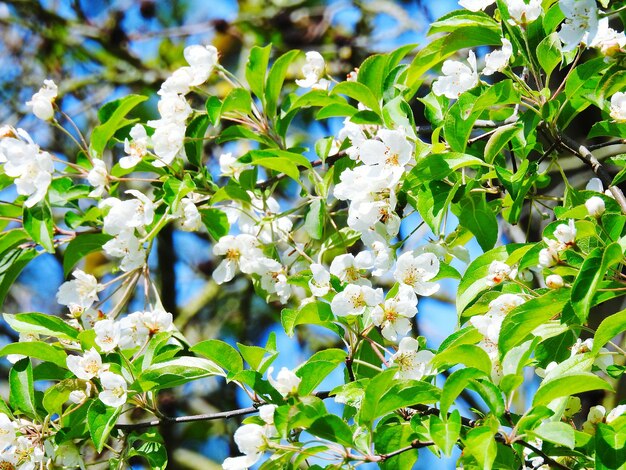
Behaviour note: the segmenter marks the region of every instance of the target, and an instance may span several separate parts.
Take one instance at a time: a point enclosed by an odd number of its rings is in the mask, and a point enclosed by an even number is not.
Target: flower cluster
[[[44,199],[51,183],[54,170],[52,156],[47,152],[43,151],[34,143],[29,135],[22,129],[16,129],[5,126],[0,131],[0,161],[3,165],[4,173],[8,176],[16,179],[14,181],[18,195],[29,196],[23,204],[27,207],[32,207]]]

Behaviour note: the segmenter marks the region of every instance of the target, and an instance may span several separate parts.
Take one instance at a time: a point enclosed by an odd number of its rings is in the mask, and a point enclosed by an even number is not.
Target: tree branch
[[[540,449],[536,447],[529,443],[521,440],[515,442],[531,450],[535,453],[539,455],[543,458],[545,463],[549,464],[551,466],[564,470],[571,470],[570,468],[564,465],[553,459],[546,454]]]
[[[616,186],[611,186],[612,182],[612,178],[606,169],[592,153],[588,148],[583,145],[579,144],[574,140],[563,133],[557,132],[555,137],[560,147],[572,153],[591,168],[599,179],[603,182],[604,187],[608,188],[621,209],[623,214],[626,214],[626,198],[620,188]]]
[[[390,458],[414,449],[418,449],[430,446],[435,444],[431,441],[420,441],[417,439],[412,441],[410,445],[391,452],[385,454],[381,454],[377,456],[379,458],[375,461],[384,461]]]
[[[118,429],[130,431],[144,428],[158,426],[164,423],[179,423],[199,421],[205,421],[223,419],[228,419],[234,417],[253,413],[257,411],[258,405],[249,407],[222,412],[204,414],[176,417],[175,418],[165,417],[158,419],[134,423],[122,424],[118,424],[114,427]]]

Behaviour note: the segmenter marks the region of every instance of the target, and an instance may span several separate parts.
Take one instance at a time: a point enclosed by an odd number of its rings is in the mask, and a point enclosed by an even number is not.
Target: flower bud
[[[545,281],[547,287],[551,288],[552,289],[559,289],[563,287],[564,283],[564,282],[563,278],[559,275],[557,275],[553,274],[548,276]]]
[[[593,196],[586,201],[585,205],[590,216],[594,217],[598,217],[602,215],[605,211],[605,203],[601,198],[597,196]]]

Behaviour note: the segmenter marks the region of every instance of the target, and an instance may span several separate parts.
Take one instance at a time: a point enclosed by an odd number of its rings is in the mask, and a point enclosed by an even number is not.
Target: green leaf
[[[226,214],[221,210],[214,208],[199,209],[202,221],[210,235],[214,240],[218,240],[229,233],[230,227]]]
[[[419,187],[416,192],[417,208],[424,221],[427,223],[435,235],[439,234],[443,217],[447,213],[451,198],[456,192],[456,188],[440,181],[432,181],[427,184]]]
[[[377,454],[388,454],[411,445],[412,441],[420,437],[413,429],[409,423],[397,422],[391,419],[376,426],[374,438],[374,445]],[[377,464],[381,470],[402,470],[414,468],[414,464],[418,458],[419,452],[417,448],[400,453]]]
[[[283,309],[281,313],[281,322],[285,331],[288,336],[293,336],[295,327],[302,324],[327,325],[335,319],[329,304],[318,301],[303,305],[299,310],[291,309]]]
[[[429,418],[429,427],[430,435],[433,441],[443,452],[446,456],[450,456],[460,436],[461,426],[461,417],[458,410],[455,410],[444,420],[437,416],[432,414]]]
[[[565,303],[569,299],[570,293],[569,289],[563,288],[556,290],[552,290],[539,297],[533,298],[521,305],[515,308],[505,317],[503,321],[499,338],[499,348],[502,354],[525,341],[528,334],[557,314],[561,312]]]
[[[148,99],[148,96],[133,95],[129,95],[125,97],[105,104],[98,113],[101,123],[100,125],[95,127],[91,135],[90,144],[90,149],[92,153],[99,157],[101,156],[109,141],[115,134],[117,130],[133,122],[124,118],[128,113],[139,104]]]
[[[377,101],[383,98],[383,86],[387,65],[389,58],[386,54],[374,54],[367,58],[361,65],[358,70],[357,79],[358,82],[363,84],[370,89],[373,96]]]
[[[470,380],[488,377],[484,372],[475,368],[467,368],[454,371],[447,379],[444,385],[441,396],[440,405],[441,414],[445,415],[461,392],[466,388]]]
[[[600,470],[624,470],[626,467],[626,441],[624,432],[617,432],[609,425],[602,423],[598,423],[596,430],[595,439],[596,452],[595,453],[595,464],[594,468]]]
[[[163,443],[163,439],[158,431],[149,431],[137,436],[131,435],[129,438],[129,443],[133,446],[128,452],[128,457],[138,456],[144,458],[148,463],[150,469],[159,470],[166,470],[168,461],[167,449]],[[138,441],[142,445],[137,446]]]
[[[417,161],[416,165],[411,171],[411,175],[417,178],[417,181],[422,182],[433,180],[442,180],[455,171],[462,168],[472,166],[488,166],[485,162],[474,156],[462,153],[450,152],[449,153],[431,154]]]
[[[205,106],[209,120],[212,125],[217,126],[220,120],[220,115],[222,107],[222,103],[220,99],[212,94],[207,100]]]
[[[465,448],[465,454],[474,458],[477,462],[482,470],[491,470],[497,454],[497,445],[494,437],[496,432],[490,427],[486,426],[482,426],[470,430],[464,440]]]
[[[195,117],[187,126],[185,133],[185,144],[184,142],[185,153],[189,162],[194,165],[199,167],[203,167],[203,151],[205,143],[205,135],[210,122],[209,116],[203,114]]]
[[[575,435],[574,428],[568,423],[553,421],[546,421],[536,428],[532,430],[532,433],[541,439],[545,441],[572,449],[575,447]]]
[[[237,372],[243,369],[243,359],[237,350],[225,342],[215,339],[211,339],[200,342],[189,349],[192,352],[203,356],[211,360],[221,367],[229,372]]]
[[[476,12],[465,10],[457,10],[443,16],[436,21],[431,23],[428,35],[445,32],[453,32],[459,28],[475,26],[480,26],[485,27],[496,32],[500,32],[500,26],[498,22],[482,11]]]
[[[571,301],[573,309],[581,323],[585,323],[589,314],[592,304],[593,297],[599,284],[604,278],[609,268],[621,261],[622,257],[622,249],[618,243],[614,242],[603,249],[599,247],[595,249],[588,255],[580,269],[580,271],[573,284],[571,295]]]
[[[79,390],[85,390],[85,381],[78,379],[65,379],[46,390],[43,399],[43,405],[46,411],[50,414],[61,414],[63,404],[67,402],[72,391]]]
[[[102,246],[114,237],[103,233],[87,233],[77,235],[77,237],[70,241],[65,250],[63,258],[63,262],[64,276],[67,276],[76,264],[85,256],[93,252],[102,250]]]
[[[265,88],[265,81],[271,50],[271,44],[264,47],[254,46],[251,50],[246,66],[245,73],[246,79],[251,90],[262,102],[265,106],[265,96],[264,92]]]
[[[412,380],[400,381],[393,378],[397,369],[389,369],[377,375],[371,379],[366,389],[359,415],[359,423],[363,425],[371,425],[376,418],[400,408],[423,403],[435,403],[439,398],[439,389],[425,382]]]
[[[596,331],[593,341],[592,353],[597,354],[604,345],[610,341],[610,340],[626,330],[626,310],[623,310],[606,318],[601,322]]]
[[[522,130],[522,126],[518,122],[513,124],[505,125],[499,128],[492,134],[487,142],[484,153],[484,158],[487,163],[492,164],[497,156],[509,141],[514,137]]]
[[[87,418],[88,427],[91,438],[98,453],[102,452],[111,432],[113,429],[122,410],[122,407],[115,408],[104,405],[99,399],[94,399],[88,409]]]
[[[549,404],[553,399],[572,395],[593,390],[604,390],[613,391],[613,388],[602,378],[592,373],[579,373],[565,374],[543,382],[537,391],[533,399],[533,406]]]
[[[460,344],[460,345],[449,348],[439,353],[432,359],[431,363],[434,368],[440,371],[446,370],[452,366],[461,363],[468,367],[472,367],[482,371],[488,375],[492,372],[492,362],[487,353],[480,347],[470,344]]]
[[[306,215],[303,227],[310,237],[316,240],[323,238],[323,233],[325,217],[325,205],[321,198],[317,198],[312,200],[309,206],[309,209]]]
[[[275,347],[275,334],[273,333],[269,337],[266,347],[253,346],[237,343],[237,346],[245,362],[247,362],[253,370],[257,371],[263,374],[276,358],[278,354]]]
[[[365,85],[363,83],[355,82],[341,82],[334,87],[331,94],[342,94],[351,98],[364,105],[379,116],[381,116],[381,111],[380,104],[374,93]]]
[[[452,207],[455,214],[459,219],[460,224],[473,233],[484,252],[494,247],[497,240],[498,234],[498,223],[494,213],[487,203],[485,193],[471,193],[462,198],[460,202]]]
[[[206,359],[191,357],[180,357],[164,362],[154,364],[142,372],[138,378],[139,383],[143,391],[156,390],[173,387],[206,377],[213,376],[225,376],[224,371],[213,362]]]
[[[37,417],[37,408],[35,400],[33,374],[31,360],[25,357],[14,364],[9,373],[9,402],[12,409],[23,412],[32,417]]]
[[[16,331],[20,333],[27,333],[45,336],[51,336],[67,340],[75,340],[78,336],[79,332],[60,318],[53,315],[31,312],[33,313],[3,314],[4,320]]]
[[[24,206],[23,221],[23,226],[25,231],[31,236],[33,240],[44,248],[48,253],[55,253],[54,240],[54,223],[51,210],[46,201],[42,201],[30,208]]]
[[[291,64],[301,53],[299,50],[291,50],[280,56],[274,63],[271,68],[266,81],[265,96],[266,103],[265,108],[266,113],[270,119],[273,119],[276,115],[278,101],[288,69]]]
[[[331,414],[327,414],[316,419],[307,430],[307,431],[315,436],[334,442],[346,447],[354,447],[352,435],[352,431],[348,425],[339,416]]]
[[[556,31],[542,40],[537,47],[537,58],[541,67],[542,67],[548,77],[549,77],[556,66],[562,61],[561,42]],[[549,81],[547,78],[546,83]]]
[[[345,361],[347,354],[345,351],[338,349],[326,349],[316,353],[303,364],[296,369],[295,374],[302,379],[298,388],[299,395],[307,395],[314,391],[317,386],[334,370]]]
[[[223,102],[220,114],[223,119],[226,113],[233,113],[236,115],[246,115],[250,114],[252,107],[252,98],[249,91],[243,88],[233,88],[226,97]]]
[[[64,351],[46,343],[39,341],[10,343],[0,349],[0,356],[6,356],[12,354],[17,354],[34,358],[53,363],[61,367],[65,368],[67,355]]]
[[[281,150],[253,150],[239,159],[242,163],[254,165],[259,165],[269,169],[283,173],[300,183],[300,167],[310,169],[312,164],[302,155],[298,153]]]

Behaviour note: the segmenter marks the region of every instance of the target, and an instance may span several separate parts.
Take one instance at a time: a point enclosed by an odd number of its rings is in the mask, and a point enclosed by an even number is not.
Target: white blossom
[[[382,302],[383,298],[383,292],[381,288],[374,289],[367,285],[348,284],[343,291],[335,295],[331,303],[331,309],[334,314],[340,317],[352,315],[362,315],[368,307],[373,307]]]
[[[23,204],[27,207],[32,207],[45,198],[49,186],[51,182],[54,169],[52,158],[50,154],[40,150],[38,146],[33,143],[31,138],[25,131],[17,130],[17,135],[13,137],[6,137],[0,140],[0,162],[5,162],[4,171],[6,175],[15,178],[14,182],[19,195],[30,196]]]
[[[120,375],[107,371],[101,374],[99,378],[103,389],[99,394],[99,399],[106,405],[112,407],[120,407],[126,403],[127,395],[127,384],[124,378]]]
[[[183,52],[185,58],[190,66],[192,74],[192,79],[189,84],[191,86],[197,86],[206,82],[214,68],[218,62],[218,51],[213,45],[192,45],[185,48]]]
[[[554,232],[554,236],[558,242],[560,242],[565,247],[573,245],[575,241],[577,231],[574,222],[574,220],[570,219],[567,224],[561,224],[557,226]]]
[[[507,264],[500,261],[495,260],[490,264],[486,280],[487,286],[492,287],[501,283],[511,274],[511,267]]]
[[[154,205],[152,201],[142,193],[136,190],[129,190],[125,193],[136,197],[135,198],[122,201],[113,197],[105,199],[100,202],[99,206],[103,208],[110,208],[104,219],[103,229],[107,233],[113,235],[117,235],[130,229],[139,228],[143,228],[147,225],[151,224],[154,218]]]
[[[186,127],[184,121],[169,119],[162,119],[155,121],[149,121],[148,125],[154,128],[154,132],[151,137],[154,153],[158,157],[152,164],[157,168],[169,165],[183,149]]]
[[[135,235],[134,230],[122,230],[115,238],[103,244],[103,251],[109,256],[118,258],[122,258],[119,266],[122,271],[128,272],[137,269],[145,264],[146,258],[146,254],[143,245]]]
[[[599,49],[603,55],[610,57],[619,51],[623,51],[626,44],[626,36],[623,31],[619,32],[609,27],[609,17],[604,17],[599,20],[598,25],[598,30],[595,36],[589,46]]]
[[[97,159],[93,159],[93,168],[88,172],[87,179],[90,185],[95,188],[89,194],[90,197],[100,197],[105,193],[108,176],[107,167],[103,160],[95,158]]]
[[[202,226],[202,222],[201,215],[194,201],[191,197],[188,196],[181,199],[179,209],[179,214],[182,219],[181,224],[182,230],[190,232],[198,231]]]
[[[546,286],[552,289],[559,289],[563,287],[564,285],[564,281],[562,277],[559,275],[553,274],[548,276],[547,275],[545,282]]]
[[[525,25],[532,22],[538,18],[543,12],[542,4],[541,0],[530,0],[527,4],[525,0],[505,0],[509,13],[514,24]]]
[[[489,311],[483,315],[479,315],[471,317],[470,322],[486,339],[496,344],[498,343],[502,322],[507,314],[516,307],[526,302],[521,296],[514,294],[503,294],[489,303]]]
[[[76,404],[80,404],[84,402],[87,398],[91,396],[91,392],[92,388],[91,382],[85,382],[85,390],[81,389],[73,390],[69,395],[69,399],[72,403]]]
[[[468,60],[469,66],[459,61],[449,60],[444,61],[442,68],[443,77],[442,75],[433,83],[432,88],[433,93],[438,96],[443,95],[450,99],[456,99],[463,93],[477,86],[479,82],[476,59],[474,52],[470,50]]]
[[[249,468],[258,461],[267,445],[267,440],[264,427],[257,424],[252,423],[243,425],[237,429],[234,435],[234,440],[243,456],[226,458],[222,464],[223,470],[244,470]]]
[[[397,281],[412,287],[417,295],[429,296],[438,292],[440,285],[429,281],[438,274],[440,265],[439,259],[433,253],[423,253],[416,257],[412,253],[408,252],[402,255],[398,258],[394,276]]]
[[[459,0],[459,5],[471,11],[477,12],[478,11],[484,10],[495,2],[495,0]]]
[[[312,278],[310,279],[308,284],[312,294],[317,297],[323,297],[329,292],[330,288],[330,274],[322,264],[313,263],[310,267],[312,274]]]
[[[296,80],[296,84],[302,88],[325,89],[329,87],[329,81],[323,78],[325,67],[325,63],[324,59],[320,53],[316,51],[310,51],[306,53],[306,62],[302,69],[302,73],[305,78]]]
[[[239,162],[237,158],[232,155],[233,154],[229,152],[221,154],[219,158],[220,172],[223,176],[227,176],[237,178],[241,175],[242,172],[250,167]]]
[[[54,112],[53,104],[58,92],[58,86],[51,80],[44,80],[44,85],[32,96],[31,100],[26,103],[26,105],[32,108],[33,114],[41,120],[49,120],[53,118]]]
[[[503,71],[508,65],[513,51],[511,42],[507,38],[502,38],[502,49],[492,51],[485,56],[485,66],[482,72],[483,75],[491,75],[497,72]]]
[[[559,252],[561,249],[561,245],[558,241],[546,238],[542,239],[547,246],[547,247],[539,251],[538,259],[539,267],[546,268],[552,267],[559,262]]]
[[[267,372],[267,378],[271,385],[284,397],[296,394],[300,383],[302,379],[293,372],[285,367],[282,367],[278,373],[276,379],[271,376],[275,368],[270,367]]]
[[[18,428],[18,424],[13,421],[4,413],[0,413],[0,451],[8,446],[13,445],[17,437],[16,432]]]
[[[432,352],[426,350],[418,351],[419,344],[416,339],[409,337],[405,337],[400,341],[398,350],[391,358],[390,362],[398,367],[398,371],[395,376],[396,379],[407,380],[407,379],[420,380],[424,377],[435,373],[431,366],[431,362],[434,356]]]
[[[109,318],[95,323],[94,328],[95,334],[96,332],[95,342],[103,352],[110,352],[118,346],[121,334],[119,324]]]
[[[134,312],[124,317],[119,321],[120,331],[121,332],[119,345],[120,349],[131,349],[142,346],[149,339],[150,331],[144,322],[144,312],[137,311],[139,312]]]
[[[85,309],[90,307],[93,303],[98,301],[98,293],[104,288],[93,275],[87,273],[77,268],[72,274],[75,279],[64,283],[60,286],[57,295],[57,299],[58,303],[66,306],[75,305]]]
[[[83,356],[69,355],[66,361],[68,369],[78,378],[84,380],[89,380],[95,377],[99,377],[103,373],[108,370],[108,364],[103,364],[100,355],[96,349],[92,348],[85,352]]]
[[[383,337],[391,341],[395,341],[404,336],[410,331],[412,326],[410,319],[416,315],[417,311],[417,304],[418,300],[414,292],[409,286],[401,285],[398,292],[395,296],[384,301],[383,305],[377,305],[372,311],[371,318],[373,323],[377,326],[381,327],[381,332]]]
[[[619,405],[612,410],[608,413],[605,420],[607,424],[611,423],[621,416],[625,414],[626,414],[626,405]]]
[[[371,253],[365,251],[358,253],[356,257],[351,254],[345,254],[335,257],[331,263],[330,268],[330,273],[338,277],[343,282],[362,285],[371,285],[371,282],[365,278],[365,272],[373,266],[373,261]]]
[[[259,411],[259,416],[267,425],[274,426],[274,415],[277,405],[271,404],[261,405],[258,409]]]
[[[606,210],[604,201],[601,197],[594,196],[585,201],[585,206],[590,216],[596,218],[601,216]]]
[[[559,7],[564,14],[566,19],[558,33],[559,38],[563,44],[563,51],[567,52],[576,48],[582,43],[587,44],[595,37],[598,30],[598,10],[595,0],[559,0]]]
[[[392,184],[397,183],[405,170],[405,166],[411,161],[413,154],[413,146],[407,139],[405,134],[401,131],[385,129],[380,129],[377,134],[378,140],[367,140],[360,145],[359,154],[360,159],[365,165],[373,166],[379,171],[393,173]]]
[[[288,282],[285,268],[277,261],[273,259],[264,257],[256,261],[252,272],[261,276],[261,287],[269,294],[276,293],[282,303],[286,303],[291,295],[291,287]]]
[[[228,235],[221,238],[213,248],[213,254],[217,256],[225,256],[225,258],[218,266],[213,273],[214,280],[219,284],[232,280],[238,269],[247,274],[254,272],[255,266],[258,260],[263,256],[261,251],[258,247],[257,239],[254,236],[246,234],[240,234],[236,236]]]
[[[582,430],[589,434],[595,435],[595,429],[597,424],[603,422],[606,414],[606,410],[604,406],[600,405],[596,405],[591,407],[588,413],[587,419],[582,425]]]
[[[140,124],[136,124],[131,129],[129,133],[131,140],[125,138],[124,147],[125,154],[127,155],[119,159],[119,164],[121,168],[128,169],[135,167],[147,153],[147,148],[150,142],[150,139],[147,134],[145,127]]]
[[[626,122],[626,92],[617,92],[611,97],[610,106],[610,117],[619,122]]]

